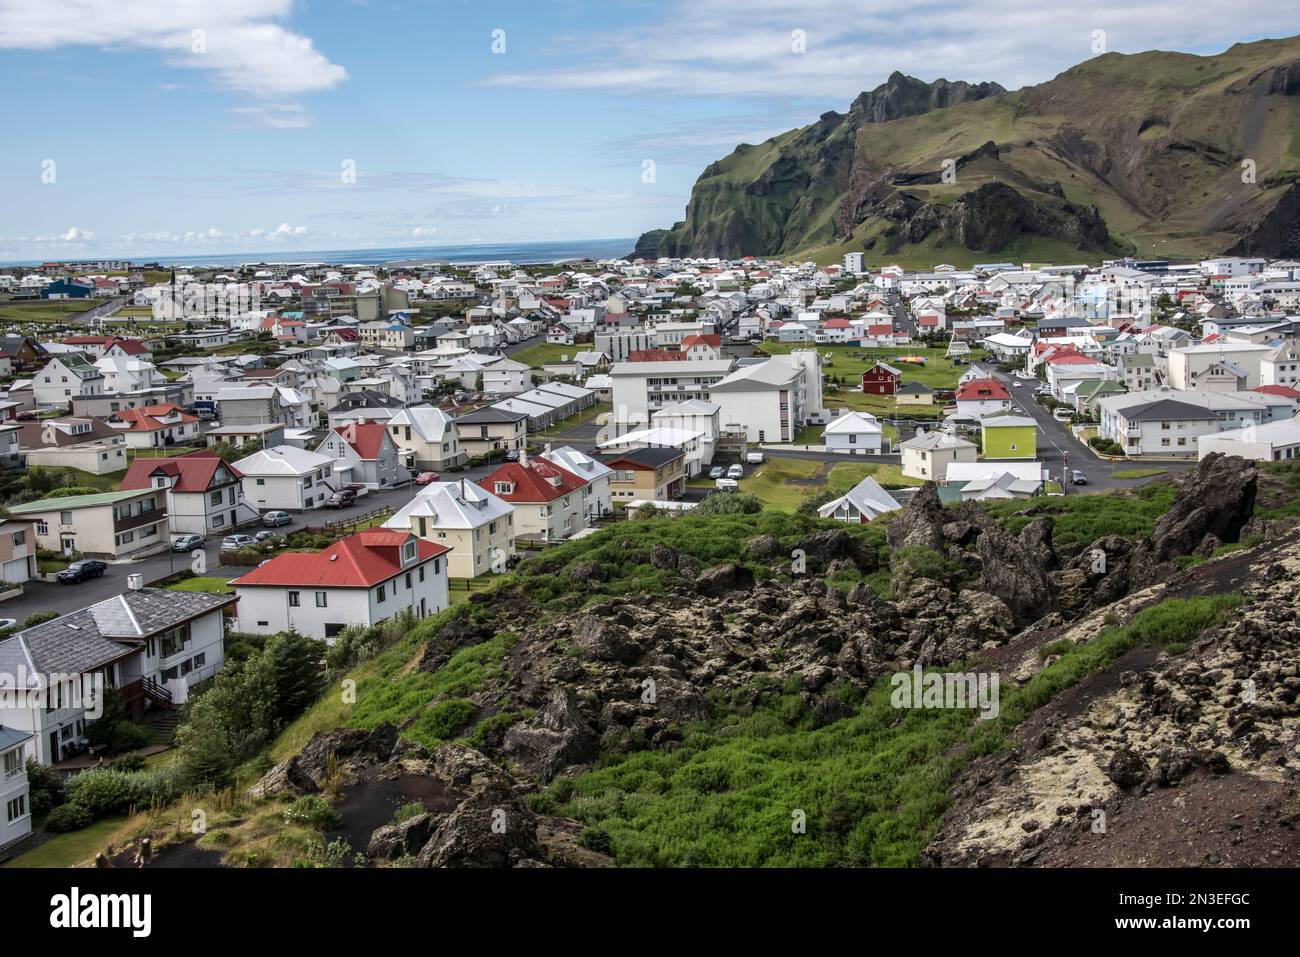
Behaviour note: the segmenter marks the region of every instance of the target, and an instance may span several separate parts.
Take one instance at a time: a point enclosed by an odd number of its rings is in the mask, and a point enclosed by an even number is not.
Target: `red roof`
[[[192,455],[170,458],[138,458],[133,461],[119,487],[123,490],[147,489],[153,486],[153,478],[158,475],[177,477],[171,489],[176,492],[203,492],[208,489],[219,466],[224,464],[235,479],[243,478],[241,472],[215,455],[201,452]]]
[[[823,328],[828,329],[838,329],[849,328],[850,324],[849,320],[842,318],[835,318],[825,322]]]
[[[627,361],[632,362],[655,361],[686,361],[689,357],[682,352],[664,349],[633,350],[627,357]]]
[[[1249,390],[1251,391],[1295,399],[1300,399],[1300,391],[1288,386],[1280,385],[1263,385]]]
[[[140,340],[124,338],[114,338],[111,342],[106,345],[104,351],[106,352],[116,346],[129,355],[137,355],[148,354],[149,350]]]
[[[961,384],[956,391],[956,400],[963,400],[1009,399],[1010,396],[1006,389],[998,380],[991,378],[975,378]]]
[[[1054,355],[1048,358],[1047,362],[1052,365],[1089,364],[1096,364],[1097,361],[1079,353],[1071,351],[1060,355]]]
[[[490,474],[477,482],[481,487],[508,502],[529,503],[553,501],[588,484],[586,480],[544,459],[529,458],[526,466],[515,462],[507,462]],[[497,490],[497,483],[510,483],[514,490],[506,494]]]
[[[375,422],[365,422],[346,425],[335,430],[354,450],[363,459],[378,459],[387,433],[386,428],[383,424]]]
[[[684,351],[697,344],[701,344],[710,346],[717,348],[721,348],[721,335],[717,334],[699,334],[688,336],[682,340],[681,347]]]
[[[122,410],[114,413],[109,417],[130,424],[124,431],[151,431],[168,427],[171,425],[198,422],[197,417],[184,412],[180,407],[174,404],[162,404]],[[159,419],[179,412],[179,421],[174,423],[164,423]]]
[[[917,318],[917,324],[920,326],[938,326],[938,314],[923,314]]]
[[[868,326],[868,334],[874,336],[892,335],[894,331],[892,324],[877,324]]]
[[[233,581],[234,586],[323,587],[362,588],[376,585],[400,574],[404,569],[401,560],[401,549],[410,539],[417,541],[417,565],[451,550],[446,546],[423,540],[409,533],[380,529],[369,529],[344,538],[318,553],[283,553]]]

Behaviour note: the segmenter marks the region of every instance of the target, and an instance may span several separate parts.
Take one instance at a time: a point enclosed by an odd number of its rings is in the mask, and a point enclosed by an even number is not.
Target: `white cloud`
[[[264,104],[232,108],[229,112],[251,126],[280,129],[309,127],[312,121],[310,116],[300,103],[268,103]]]
[[[428,227],[421,226],[411,229],[411,236],[418,238],[424,238],[433,236],[438,233],[437,227]]]
[[[1148,0],[1142,4],[1046,5],[1036,0],[946,0],[941,4],[899,0],[884,0],[862,5],[833,0],[750,0],[740,16],[733,0],[679,0],[663,5],[661,19],[648,25],[617,31],[597,31],[554,38],[551,47],[560,65],[551,70],[497,74],[488,84],[520,88],[607,91],[656,97],[665,95],[815,98],[843,104],[897,70],[927,79],[995,80],[1010,88],[1040,82],[1094,55],[1094,31],[1105,31],[1106,50],[1132,53],[1149,49],[1220,50],[1249,36],[1276,36],[1300,32],[1300,8],[1264,0],[1243,0],[1231,5],[1209,0]],[[792,33],[800,29],[806,36],[806,53],[792,51]]]
[[[293,237],[299,237],[307,235],[309,231],[308,227],[304,226],[293,226],[286,222],[281,224],[273,231],[266,234],[266,238],[274,241],[278,241]]]
[[[99,0],[0,0],[0,48],[40,50],[76,45],[157,51],[171,66],[209,71],[218,86],[250,95],[273,98],[331,89],[347,79],[347,71],[316,50],[311,39],[293,32],[274,21],[286,19],[292,10],[293,0],[132,0],[128,3],[105,3]]]

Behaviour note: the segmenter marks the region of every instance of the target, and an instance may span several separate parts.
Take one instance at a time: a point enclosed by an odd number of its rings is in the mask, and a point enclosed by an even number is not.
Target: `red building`
[[[901,384],[901,371],[883,362],[878,362],[875,366],[863,373],[861,379],[861,389],[865,394],[891,396],[895,395]]]

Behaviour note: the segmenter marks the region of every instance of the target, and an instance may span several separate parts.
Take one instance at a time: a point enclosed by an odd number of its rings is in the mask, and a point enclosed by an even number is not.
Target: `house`
[[[176,404],[164,404],[132,409],[124,409],[110,414],[103,420],[106,424],[120,432],[124,436],[128,449],[157,449],[179,444],[186,444],[197,440],[200,434],[198,418],[184,411]]]
[[[949,466],[946,479],[937,489],[941,501],[947,504],[972,501],[1029,497],[1040,493],[1046,480],[1046,472],[1040,462],[997,462],[955,463]]]
[[[667,501],[679,498],[685,489],[685,454],[679,450],[662,448],[643,448],[612,453],[598,457],[598,461],[611,470],[611,495],[614,500],[626,503],[634,500]]]
[[[680,395],[676,401],[692,398],[701,398],[718,404],[724,431],[745,433],[747,441],[758,443],[792,441],[796,432],[810,419],[822,411],[822,386],[821,357],[815,350],[796,350],[786,355],[773,357],[761,362],[740,365],[737,369],[711,385],[706,395]],[[692,362],[691,367],[713,364],[709,362]]]
[[[946,430],[927,431],[922,428],[911,438],[900,443],[902,473],[909,477],[940,482],[945,481],[948,467],[954,463],[973,463],[977,461],[978,451],[976,444],[958,436],[955,432]]]
[[[96,475],[105,475],[127,469],[126,440],[120,432],[99,420],[88,417],[59,417],[23,424],[20,433],[19,444],[29,467],[64,467],[73,468]]]
[[[7,727],[0,723],[0,808],[4,808],[0,820],[0,851],[31,833],[31,812],[26,763],[29,752],[33,750],[34,735],[29,732]]]
[[[1300,458],[1300,419],[1295,418],[1197,436],[1197,458],[1202,459],[1214,452],[1261,461],[1289,461]]]
[[[457,437],[462,448],[471,458],[488,455],[494,452],[523,449],[527,437],[529,417],[527,411],[504,409],[494,405],[474,410],[453,420]]]
[[[482,391],[492,395],[511,395],[526,391],[532,387],[532,370],[528,365],[508,358],[504,358],[484,367],[481,372]]]
[[[244,495],[247,502],[260,511],[273,510],[303,511],[321,507],[338,486],[333,473],[334,459],[316,452],[285,445],[261,450],[232,464],[242,475]]]
[[[410,472],[401,462],[398,447],[385,424],[377,422],[362,422],[343,425],[329,430],[315,452],[333,459],[333,471],[339,485],[361,484],[371,489],[386,488],[411,480]]]
[[[33,378],[33,392],[37,405],[44,409],[69,407],[73,398],[84,396],[98,396],[106,393],[103,373],[81,353],[66,353],[53,357]]]
[[[273,634],[293,629],[302,634],[331,643],[349,625],[372,626],[407,611],[420,619],[438,613],[449,606],[447,558],[448,546],[421,539],[407,530],[367,529],[342,539],[317,553],[285,552],[231,581],[239,602],[237,629],[244,633]]]
[[[386,422],[386,429],[401,453],[405,467],[420,470],[441,470],[463,465],[470,455],[462,449],[453,418],[437,407],[425,405],[403,409]]]
[[[714,445],[703,432],[692,429],[656,425],[649,428],[626,432],[598,443],[598,448],[604,451],[627,450],[642,448],[655,448],[674,449],[683,453],[687,478],[695,477],[705,471],[712,460]]]
[[[542,454],[542,458],[585,480],[586,484],[582,487],[583,501],[583,511],[587,526],[594,524],[595,520],[612,513],[612,470],[592,456],[574,448],[566,446],[554,450],[548,443]]]
[[[36,577],[37,573],[36,548],[31,522],[0,518],[0,593],[10,591],[12,586],[19,585]]]
[[[1300,338],[1292,337],[1284,340],[1261,359],[1260,370],[1260,386],[1279,386],[1293,388],[1300,387]]]
[[[1027,416],[1007,415],[984,416],[981,420],[981,443],[984,459],[1035,459],[1037,454],[1036,448],[1038,429],[1035,420]]]
[[[869,413],[849,410],[826,425],[823,434],[823,440],[827,451],[848,454],[881,454],[883,430],[877,418]]]
[[[15,373],[33,372],[46,362],[48,356],[47,349],[32,337],[12,334],[0,335],[0,358],[6,359]]]
[[[32,521],[36,543],[39,548],[64,554],[116,559],[135,557],[167,546],[169,527],[164,495],[152,489],[107,492],[45,499],[8,507],[11,516]]]
[[[1122,355],[1118,357],[1119,380],[1128,391],[1141,391],[1156,388],[1160,383],[1156,358],[1151,353],[1137,353],[1129,355]]]
[[[514,529],[516,536],[530,536],[545,541],[562,540],[587,526],[586,499],[582,491],[586,480],[543,458],[533,457],[522,451],[518,461],[505,463],[476,483],[514,508]]]
[[[857,523],[868,523],[883,514],[899,510],[902,506],[872,478],[868,475],[847,493],[826,503],[818,508],[819,517]]]
[[[861,391],[866,394],[875,395],[892,396],[896,394],[900,386],[902,373],[896,368],[883,362],[878,362],[872,367],[861,374]]]
[[[1261,373],[1263,361],[1274,351],[1274,347],[1264,344],[1216,342],[1170,349],[1168,353],[1168,383],[1173,389],[1194,390],[1211,388],[1206,379],[1228,379],[1228,387],[1220,387],[1215,391],[1232,391],[1252,389],[1262,384]]]
[[[990,377],[975,377],[960,383],[955,393],[957,413],[961,417],[975,418],[1009,409],[1011,405],[1011,397],[1006,387],[997,379]]]
[[[157,489],[164,491],[171,532],[204,535],[224,534],[258,518],[259,512],[243,498],[242,473],[216,455],[203,451],[176,458],[136,458],[119,486],[122,490]]]
[[[459,482],[434,482],[420,490],[412,500],[397,511],[383,526],[387,529],[407,531],[451,549],[447,555],[448,573],[453,578],[470,579],[490,572],[503,573],[514,550],[514,507],[475,483],[463,480]]]
[[[895,394],[895,401],[898,406],[932,406],[934,401],[934,390],[928,386],[916,380],[901,383]]]
[[[0,641],[0,672],[20,677],[0,701],[0,727],[30,733],[27,755],[46,765],[62,761],[66,747],[84,738],[85,725],[97,715],[100,693],[112,687],[137,722],[152,708],[173,709],[187,699],[191,686],[216,674],[224,663],[224,612],[238,600],[234,596],[147,588],[129,588],[121,594],[28,629]]]

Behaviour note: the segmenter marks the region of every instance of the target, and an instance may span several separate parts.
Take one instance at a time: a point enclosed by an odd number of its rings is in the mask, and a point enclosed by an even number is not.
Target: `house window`
[[[20,795],[7,803],[7,822],[11,823],[26,816],[27,812],[26,795]]]
[[[206,663],[206,653],[201,653],[194,656],[193,660],[193,667],[197,669],[203,667]]]
[[[289,591],[288,596],[288,603],[290,607],[300,607],[300,593],[297,591]]]
[[[324,591],[317,591],[315,594],[315,601],[316,607],[327,607],[327,593]]]
[[[49,528],[47,523],[44,519],[36,521],[35,526],[36,532],[38,536],[44,536],[49,534]]]
[[[183,650],[189,638],[189,625],[183,625],[162,635],[161,640],[161,654],[164,658],[169,657]]]
[[[386,600],[386,589],[384,585],[380,585],[377,589],[377,601],[381,603]]]
[[[4,776],[6,780],[15,776],[22,772],[24,766],[22,759],[23,751],[21,747],[13,750],[6,752],[4,756]]]
[[[412,582],[412,576],[409,572],[405,576],[405,585],[408,590],[413,587]]]
[[[222,492],[219,490],[210,493],[210,504],[215,505],[220,505],[222,502]]]
[[[265,479],[259,478],[255,480],[257,486],[265,486]]]

